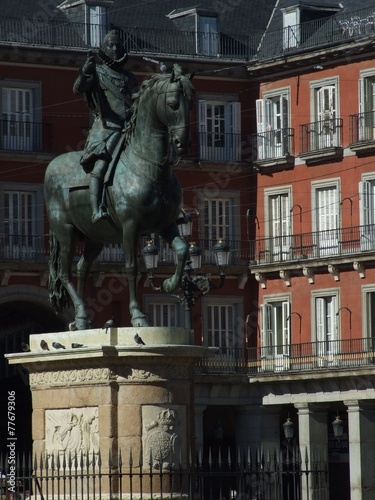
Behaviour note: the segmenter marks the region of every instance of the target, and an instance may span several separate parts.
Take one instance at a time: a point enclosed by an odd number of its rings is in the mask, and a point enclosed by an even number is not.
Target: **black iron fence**
[[[275,263],[316,259],[323,258],[330,256],[344,256],[368,252],[373,252],[375,248],[375,224],[366,224],[368,225],[346,227],[321,231],[280,235],[274,237],[258,239],[250,242],[250,266],[267,265]]]
[[[328,340],[302,343],[266,345],[249,348],[219,348],[218,353],[212,357],[200,360],[196,368],[196,373],[203,373],[261,375],[265,373],[282,372],[289,372],[316,371],[320,369],[350,369],[375,365],[375,338],[355,338],[351,339]]]
[[[323,120],[301,125],[300,128],[301,143],[300,150],[301,153],[315,152],[342,146],[342,136],[343,120],[339,118],[333,118],[331,119]]]
[[[51,152],[52,144],[52,124],[34,122],[16,119],[0,119],[0,150],[5,150],[25,152]]]
[[[12,454],[2,458],[0,466],[0,482],[1,498],[8,500],[22,500],[31,498],[35,500],[62,499],[96,499],[136,500],[149,499],[228,500],[324,500],[329,499],[327,463],[319,454],[310,454],[306,451],[301,454],[298,447],[286,444],[283,449],[266,451],[256,450],[252,453],[248,450],[243,456],[239,451],[237,460],[232,460],[230,454],[222,459],[219,451],[213,459],[210,450],[207,458],[197,458],[195,462],[187,465],[177,464],[156,468],[142,462],[134,463],[131,452],[125,461],[120,453],[114,461],[111,456],[104,462],[101,458],[100,453],[96,454],[61,457],[57,455],[48,457],[42,456],[33,460],[13,460]]]

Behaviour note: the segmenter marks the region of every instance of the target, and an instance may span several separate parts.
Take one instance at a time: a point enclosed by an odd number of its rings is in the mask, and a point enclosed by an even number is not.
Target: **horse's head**
[[[169,77],[160,87],[159,92],[163,99],[158,99],[158,115],[161,121],[167,126],[169,134],[170,142],[178,156],[188,153],[190,138],[190,112],[192,107],[195,90],[191,82],[193,75],[184,75],[179,67],[176,63]]]

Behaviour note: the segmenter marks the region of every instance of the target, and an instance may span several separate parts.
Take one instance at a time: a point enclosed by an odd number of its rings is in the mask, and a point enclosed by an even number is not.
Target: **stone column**
[[[348,409],[348,428],[349,450],[350,484],[350,495],[351,500],[373,500],[375,497],[375,436],[374,432],[375,418],[375,407],[373,403],[368,402],[350,401],[345,402]]]
[[[310,469],[323,470],[327,469],[328,443],[327,414],[327,408],[316,405],[302,403],[294,405],[298,411],[298,419],[299,445],[303,470]],[[306,481],[307,475],[302,475],[302,499],[313,498],[313,491],[317,486],[310,481],[308,488]],[[322,474],[319,479],[322,492],[326,492],[329,483],[324,484],[324,477]],[[314,475],[309,475],[312,479]]]
[[[121,328],[111,330],[107,334],[101,330],[31,335],[29,343],[32,352],[8,355],[9,363],[22,365],[29,370],[33,407],[33,454],[39,457],[47,457],[48,467],[59,468],[77,455],[77,459],[72,466],[82,469],[98,463],[100,451],[103,477],[102,493],[115,494],[120,491],[151,492],[155,485],[147,482],[147,471],[173,470],[187,467],[192,450],[194,454],[194,396],[193,389],[194,365],[198,359],[211,353],[211,348],[190,345],[191,331],[180,328]],[[107,485],[105,476],[109,466],[114,470],[121,465],[123,474],[121,486],[113,479]],[[135,466],[138,471],[129,482],[125,472]],[[135,333],[140,333],[146,345],[138,346],[134,340]],[[169,481],[167,485],[160,481],[160,488],[173,489],[173,484]],[[53,349],[52,342],[63,344],[67,348]],[[146,472],[146,478],[140,479],[139,466]],[[48,350],[39,347],[42,340],[48,344]],[[71,348],[72,343],[76,343],[81,347]]]

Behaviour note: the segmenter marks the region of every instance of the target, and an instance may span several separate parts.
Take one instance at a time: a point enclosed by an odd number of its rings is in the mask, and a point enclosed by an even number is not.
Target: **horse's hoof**
[[[71,323],[69,323],[68,328],[69,326],[69,331],[76,331],[77,329],[75,321]]]
[[[133,318],[131,321],[133,327],[148,327],[149,325],[149,324],[145,316],[138,316],[140,317]]]

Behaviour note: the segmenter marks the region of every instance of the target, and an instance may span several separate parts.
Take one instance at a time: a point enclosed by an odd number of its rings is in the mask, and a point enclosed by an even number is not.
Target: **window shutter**
[[[290,317],[290,302],[287,301],[282,303],[282,309],[283,343],[283,355],[289,355],[290,341],[290,332],[291,328],[290,327],[291,321],[289,315]]]
[[[228,153],[228,160],[237,161],[241,161],[241,102],[230,102],[225,105],[225,133],[228,138],[227,142],[230,146]]]
[[[262,326],[261,345],[261,352],[262,358],[269,354],[272,350],[273,341],[272,340],[273,335],[272,326],[272,313],[273,307],[269,304],[262,304],[261,307],[261,318],[262,316],[261,322]]]
[[[315,299],[315,305],[316,327],[316,341],[318,342],[317,351],[318,354],[324,354],[325,350],[325,344],[324,346],[325,336],[325,302],[323,298],[319,297]]]
[[[367,181],[359,181],[359,190],[360,198],[359,196],[360,210],[360,225],[363,226],[370,224],[371,217],[370,214],[370,210],[371,204],[370,200],[371,192],[371,184]]]
[[[272,101],[269,99],[257,99],[256,102],[257,127],[257,134],[268,131],[272,128]]]

